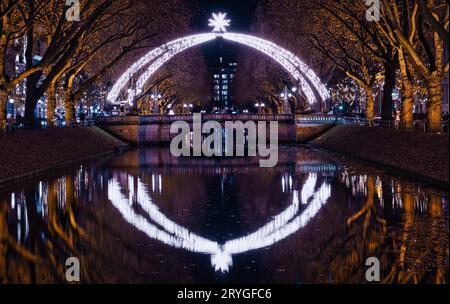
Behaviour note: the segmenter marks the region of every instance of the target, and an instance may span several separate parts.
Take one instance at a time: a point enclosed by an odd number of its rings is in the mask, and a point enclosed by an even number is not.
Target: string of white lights
[[[232,33],[226,33],[223,35],[224,39],[225,39],[243,44],[253,48],[269,56],[278,63],[290,73],[292,77],[298,81],[309,102],[312,104],[316,104],[316,98],[314,93],[309,84],[298,70],[287,58],[283,56],[282,48],[273,45],[264,40],[261,40],[255,37],[240,34]]]
[[[309,102],[312,104],[316,103],[316,97],[308,82],[291,61],[284,56],[285,50],[264,40],[251,36],[232,33],[227,33],[222,36],[226,39],[246,45],[255,49],[267,55],[281,65],[291,74],[294,79],[298,80],[302,91],[304,92]],[[215,34],[211,34],[206,37],[200,37],[190,36],[189,39],[177,41],[165,47],[166,52],[150,65],[146,71],[140,77],[136,84],[136,91],[130,91],[127,100],[131,104],[136,94],[138,94],[142,91],[145,84],[156,71],[175,56],[189,48],[213,39],[217,36]],[[317,83],[313,81],[313,83],[320,94],[319,86],[323,86],[319,81]],[[313,71],[308,68],[304,68],[307,72],[306,75],[315,75]],[[155,53],[155,58],[162,54],[159,51]]]
[[[114,178],[108,182],[108,198],[116,209],[119,210],[125,220],[144,233],[151,238],[159,241],[167,245],[188,250],[188,251],[195,252],[213,254],[219,251],[218,244],[196,235],[184,228],[176,224],[171,221],[157,210],[159,208],[150,208],[146,211],[153,215],[152,219],[166,230],[163,230],[148,222],[146,218],[136,213],[131,206],[130,198],[125,197],[122,193],[120,185],[117,180]],[[138,197],[142,197],[138,193]]]
[[[116,103],[121,91],[129,84],[131,79],[135,75],[148,64],[164,53],[178,45],[188,44],[196,45],[196,44],[205,42],[216,38],[216,35],[212,33],[207,33],[205,34],[201,34],[189,36],[177,39],[152,50],[142,57],[131,66],[119,79],[115,84],[109,93],[107,97],[108,101],[112,103]]]
[[[272,42],[253,36],[235,33],[226,33],[226,29],[230,24],[230,20],[226,19],[226,14],[221,13],[217,14],[213,14],[213,19],[210,19],[210,26],[214,27],[213,33],[199,34],[177,39],[151,51],[137,61],[120,77],[107,96],[108,101],[112,103],[117,103],[120,94],[127,85],[131,85],[131,80],[142,70],[149,64],[150,65],[145,72],[141,75],[133,88],[127,91],[128,95],[126,99],[131,105],[136,95],[141,93],[145,84],[158,69],[172,58],[187,49],[214,39],[219,37],[246,45],[255,49],[269,56],[289,72],[293,78],[299,81],[299,86],[306,96],[311,105],[317,102],[316,95],[310,85],[310,82],[323,100],[327,100],[330,96],[328,91],[319,78],[306,64],[291,52],[279,46]],[[308,82],[304,76],[309,80]]]
[[[146,83],[156,71],[175,56],[180,53],[190,48],[208,41],[215,39],[215,34],[201,34],[203,35],[190,36],[185,39],[177,41],[168,45],[165,49],[166,52],[152,63],[142,75],[141,75],[136,83],[136,92],[131,91],[127,99],[128,103],[131,104],[136,94],[140,94],[142,91]]]
[[[137,202],[148,215],[152,221],[159,225],[162,229],[148,222],[146,218],[136,213],[132,207],[132,193],[128,198],[122,194],[119,183],[113,178],[108,185],[108,198],[120,212],[126,221],[152,238],[171,246],[199,253],[210,254],[213,267],[217,270],[226,272],[233,263],[232,255],[262,248],[269,246],[287,237],[302,228],[315,216],[331,195],[330,186],[324,183],[314,194],[316,175],[310,175],[304,187],[312,188],[304,193],[311,193],[311,197],[305,197],[306,201],[312,200],[308,206],[299,216],[295,217],[299,210],[298,192],[294,190],[292,204],[267,224],[253,233],[237,239],[228,241],[222,245],[197,235],[167,218],[153,202],[146,190],[143,183],[139,180],[137,186]],[[134,187],[130,187],[130,191],[134,191]]]
[[[308,203],[308,198],[312,197],[314,192],[314,188],[316,184],[317,180],[317,175],[313,173],[310,173],[309,176],[301,190],[301,198],[302,204],[306,204],[305,205]]]
[[[331,187],[324,183],[314,195],[313,199],[306,209],[298,216],[278,229],[273,231],[269,235],[264,235],[259,230],[255,233],[249,236],[242,237],[242,238],[226,242],[224,246],[224,252],[232,254],[236,254],[267,247],[286,238],[305,226],[318,212],[322,206],[326,204],[328,199],[331,195]]]
[[[266,40],[253,36],[243,34],[231,33],[226,33],[222,36],[226,39],[246,44],[251,44],[263,48],[272,48],[277,55],[285,58],[290,64],[294,65],[295,68],[300,70],[311,82],[317,90],[323,100],[330,98],[330,95],[327,89],[322,83],[316,73],[311,69],[301,60],[291,52],[281,47],[270,41]]]

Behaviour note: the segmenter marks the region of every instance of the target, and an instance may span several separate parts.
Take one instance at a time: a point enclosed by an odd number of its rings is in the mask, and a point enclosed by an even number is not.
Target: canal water
[[[167,148],[145,148],[132,150],[120,155],[106,157],[36,179],[0,189],[0,281],[14,283],[66,283],[66,260],[73,256],[80,262],[80,281],[84,283],[367,283],[367,273],[374,275],[372,266],[379,267],[381,281],[387,283],[448,283],[449,259],[448,193],[413,181],[389,175],[380,170],[330,153],[306,147],[281,147],[278,166],[274,168],[259,168],[257,160],[246,158],[173,158]]]

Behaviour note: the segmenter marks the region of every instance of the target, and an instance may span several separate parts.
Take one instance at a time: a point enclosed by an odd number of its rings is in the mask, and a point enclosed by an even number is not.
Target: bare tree
[[[403,24],[401,22],[399,6],[391,1],[383,0],[383,7],[386,11],[386,16],[385,25],[391,27],[391,31],[396,35],[391,35],[393,43],[401,44],[402,56],[406,56],[411,63],[417,73],[424,77],[427,83],[428,93],[428,102],[427,106],[429,130],[438,132],[442,130],[443,80],[449,69],[449,63],[444,61],[444,47],[442,38],[438,31],[434,30],[435,26],[429,26],[426,21],[426,16],[429,11],[424,12],[424,7],[420,11],[418,8],[419,3],[414,6],[413,14],[408,14],[409,8],[412,4],[407,1],[402,1],[403,15]],[[428,7],[432,12],[433,20],[441,22],[448,31],[449,13],[449,9],[448,2],[431,0],[427,1]],[[401,66],[404,81],[407,70],[404,66]],[[405,26],[407,26],[410,31],[405,31]]]

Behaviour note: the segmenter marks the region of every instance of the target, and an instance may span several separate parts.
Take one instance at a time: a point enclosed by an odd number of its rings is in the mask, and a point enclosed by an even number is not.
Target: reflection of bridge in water
[[[119,159],[114,159],[110,163],[114,168],[118,168],[136,170],[144,170],[148,172],[161,173],[186,174],[204,174],[209,175],[234,173],[238,174],[280,172],[281,173],[287,172],[298,173],[329,173],[339,170],[339,166],[335,163],[327,159],[318,159],[316,154],[313,151],[301,153],[288,149],[279,148],[278,163],[274,168],[261,168],[259,165],[259,157],[225,157],[221,158],[191,157],[175,157],[171,155],[169,149],[165,148],[146,148],[129,151]]]
[[[183,167],[178,166],[146,167],[148,168],[143,167],[147,172],[165,174],[187,175],[192,174],[210,175],[225,174],[246,174],[275,172],[278,173],[292,172],[299,173],[326,173],[338,171],[339,167],[335,164],[295,164],[289,165],[289,164],[277,166],[273,168],[263,168],[252,166],[248,166],[208,167],[187,166]]]

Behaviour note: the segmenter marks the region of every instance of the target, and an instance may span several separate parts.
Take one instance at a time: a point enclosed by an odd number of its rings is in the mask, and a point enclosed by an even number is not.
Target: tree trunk
[[[74,96],[70,96],[66,99],[65,100],[65,115],[66,125],[72,125],[75,119],[75,103],[73,97]]]
[[[365,89],[367,96],[367,103],[366,108],[367,114],[366,112],[368,123],[369,121],[369,125],[373,125],[374,115],[374,104],[373,89],[370,87],[366,87]]]
[[[31,129],[34,127],[35,123],[35,115],[38,98],[36,93],[36,89],[35,86],[36,82],[34,81],[35,75],[31,75],[27,80],[27,88],[26,93],[25,108],[24,121],[24,125],[26,129]]]
[[[6,62],[7,40],[6,32],[8,29],[9,25],[8,21],[10,20],[5,16],[4,16],[1,21],[2,34],[0,38],[0,75],[1,79],[0,80],[0,133],[5,132],[6,130],[6,109],[8,93],[5,85],[7,80],[4,77],[6,73],[5,70],[6,69],[5,62]]]
[[[73,93],[72,95],[73,84],[76,74],[73,74],[69,75],[64,86],[64,96],[65,114],[66,126],[70,125],[74,122],[75,118],[75,98]]]
[[[5,132],[6,130],[6,113],[7,97],[8,95],[6,91],[0,90],[0,133]]]
[[[413,130],[413,107],[414,103],[413,88],[413,84],[408,73],[408,64],[407,60],[404,55],[403,49],[401,47],[399,50],[399,62],[401,74],[402,90],[402,127],[406,130]]]
[[[49,126],[53,126],[54,124],[55,117],[56,103],[56,83],[51,83],[48,88],[47,95],[47,121]]]
[[[414,103],[413,90],[413,86],[409,79],[403,79],[402,82],[402,127],[406,130],[412,130],[413,128],[413,107]]]
[[[431,73],[427,78],[428,84],[428,102],[427,109],[429,130],[432,132],[442,132],[442,106],[444,94],[443,89],[444,72],[443,70],[444,54],[444,50],[439,36],[436,32],[434,35],[435,57],[435,62],[436,70]]]
[[[428,120],[429,130],[432,132],[442,132],[442,114],[443,90],[443,86],[442,82],[443,78],[440,71],[436,71],[431,74],[428,80],[428,102],[427,106]]]
[[[40,78],[43,72],[39,71],[30,75],[26,79],[26,95],[25,106],[24,125],[26,129],[30,129],[34,128],[35,122],[35,114],[37,103],[40,97],[38,93],[37,86]],[[31,69],[33,66],[33,56],[34,34],[34,30],[32,26],[28,31],[26,35],[27,42],[25,52],[26,65],[26,69]],[[33,2],[30,3],[33,4]]]
[[[71,92],[71,88],[67,87],[65,87],[64,92],[64,97],[65,115],[66,125],[68,126],[72,124],[75,118],[75,104],[73,96]]]
[[[385,82],[383,88],[383,93],[381,109],[381,114],[382,120],[392,120],[393,116],[393,101],[392,94],[396,84],[396,72],[395,65],[393,62],[389,62],[384,65],[385,75]]]

